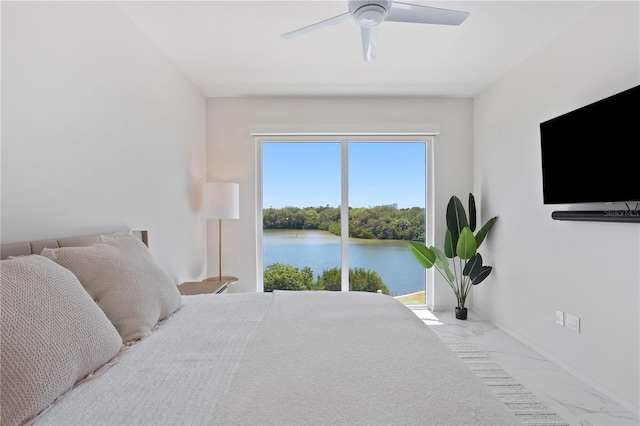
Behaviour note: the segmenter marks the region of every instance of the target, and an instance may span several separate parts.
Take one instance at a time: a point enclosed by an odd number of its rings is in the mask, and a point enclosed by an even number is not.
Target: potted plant
[[[468,216],[459,198],[455,196],[450,197],[446,212],[446,222],[447,228],[443,250],[434,246],[428,247],[422,243],[413,241],[408,243],[410,250],[421,266],[427,269],[435,266],[437,271],[443,276],[455,294],[457,300],[456,313],[456,318],[463,320],[467,318],[466,299],[472,287],[478,284],[488,277],[492,270],[491,266],[483,265],[482,257],[478,249],[496,220],[497,216],[488,220],[475,235],[476,223],[476,208],[474,196],[470,193],[468,202],[469,214]],[[450,267],[449,259],[452,259],[453,271]]]

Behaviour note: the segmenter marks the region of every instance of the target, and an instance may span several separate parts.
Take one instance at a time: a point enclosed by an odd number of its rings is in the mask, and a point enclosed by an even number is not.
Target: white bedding
[[[183,296],[183,306],[146,338],[128,348],[117,363],[101,374],[77,386],[36,419],[36,425],[141,425],[313,424],[484,425],[515,425],[521,423],[443,343],[430,329],[409,310],[391,297],[381,294],[353,292],[296,292],[276,291],[272,293],[259,293]]]

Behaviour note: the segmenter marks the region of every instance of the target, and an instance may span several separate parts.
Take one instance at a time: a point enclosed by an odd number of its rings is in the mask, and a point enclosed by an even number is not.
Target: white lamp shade
[[[204,209],[205,217],[211,219],[239,219],[239,183],[206,183],[203,191]]]

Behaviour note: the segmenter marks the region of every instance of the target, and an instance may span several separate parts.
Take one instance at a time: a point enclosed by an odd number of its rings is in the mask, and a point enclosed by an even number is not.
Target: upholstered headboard
[[[74,237],[70,237],[23,242],[2,244],[1,249],[0,259],[6,259],[10,256],[17,256],[33,254],[40,254],[44,248],[77,247],[88,246],[99,241],[99,235],[108,235],[113,233],[104,234],[86,235]],[[141,239],[144,244],[148,246],[148,238],[147,231],[142,230],[132,231],[133,235]]]

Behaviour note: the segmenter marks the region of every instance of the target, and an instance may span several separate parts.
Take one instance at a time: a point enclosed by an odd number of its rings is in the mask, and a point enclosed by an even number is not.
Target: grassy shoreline
[[[404,304],[425,304],[425,291],[418,292],[397,296],[393,297],[397,300]]]

